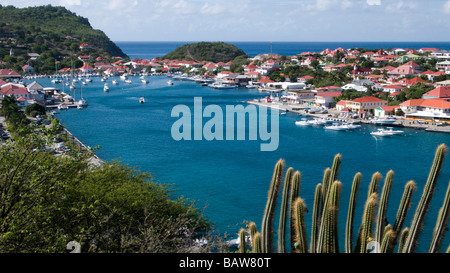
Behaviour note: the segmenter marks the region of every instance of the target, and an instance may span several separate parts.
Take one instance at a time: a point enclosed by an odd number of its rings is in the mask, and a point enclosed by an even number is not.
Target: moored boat
[[[333,124],[328,126],[324,126],[324,129],[329,130],[344,131],[349,129],[349,127],[347,125],[343,124],[333,123]]]

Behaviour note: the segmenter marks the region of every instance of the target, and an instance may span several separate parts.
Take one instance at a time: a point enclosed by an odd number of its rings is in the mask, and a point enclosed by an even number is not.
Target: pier
[[[324,118],[335,121],[339,122],[358,123],[375,125],[382,126],[399,127],[410,128],[420,130],[424,130],[429,132],[433,132],[450,133],[450,125],[444,125],[438,126],[437,123],[429,122],[420,123],[416,120],[408,119],[401,118],[396,120],[393,124],[386,125],[374,124],[369,119],[353,118],[341,117],[339,111],[332,109],[327,109],[328,113],[327,114],[313,113],[309,113],[305,111],[306,108],[310,108],[310,106],[300,104],[296,105],[279,102],[267,102],[255,100],[248,100],[247,103],[259,106],[275,109],[282,111],[296,113],[303,116],[307,116],[317,118]]]

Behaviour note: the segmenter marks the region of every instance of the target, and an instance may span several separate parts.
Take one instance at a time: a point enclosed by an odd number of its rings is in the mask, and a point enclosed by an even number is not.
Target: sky
[[[12,5],[16,7],[22,7],[46,5],[63,6],[81,16],[88,18],[93,28],[102,30],[114,41],[321,41],[450,41],[450,0],[0,0],[1,5]]]

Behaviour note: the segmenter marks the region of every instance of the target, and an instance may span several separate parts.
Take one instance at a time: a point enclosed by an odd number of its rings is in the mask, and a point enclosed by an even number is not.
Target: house
[[[319,106],[324,106],[329,108],[333,108],[336,104],[337,103],[333,100],[337,97],[341,96],[343,94],[340,92],[325,92],[323,93],[317,94],[315,97],[315,103]]]
[[[435,85],[436,87],[443,86],[450,86],[450,80],[443,80],[445,81],[436,82]]]
[[[444,99],[415,99],[409,100],[404,102],[400,104],[400,106],[405,115],[406,118],[421,118],[434,120],[435,118],[449,120],[450,118],[450,102]]]
[[[347,102],[346,107],[348,108],[353,112],[360,113],[358,112],[364,111],[371,112],[373,113],[375,109],[381,106],[387,106],[387,101],[371,96],[364,96]]]
[[[385,92],[389,92],[391,94],[398,92],[404,91],[403,90],[404,87],[403,87],[399,85],[386,85],[382,87],[384,93]]]
[[[441,87],[436,87],[436,88],[426,93],[421,97],[424,99],[444,99],[448,101],[450,101],[450,86],[439,86]]]
[[[222,71],[218,73],[217,74],[217,78],[223,78],[228,77],[234,75],[234,73],[230,71]]]
[[[288,90],[288,95],[286,98],[292,103],[298,103],[300,104],[308,102],[312,102],[314,101],[315,93],[309,90]]]
[[[398,81],[397,80],[397,84],[407,86],[412,86],[420,82],[421,83],[430,84],[421,78],[417,77],[410,79],[405,78]]]
[[[78,56],[78,59],[84,62],[87,61],[93,60],[93,57],[90,55],[82,55]]]
[[[395,115],[396,110],[401,107],[397,105],[398,106],[381,106],[375,109],[374,112],[374,116],[377,117],[383,118],[387,116]]]
[[[347,109],[348,111],[348,108],[346,108],[346,105],[348,101],[346,100],[342,100],[337,103],[336,104],[336,110],[341,111],[344,109]]]
[[[28,91],[25,87],[26,86],[15,84],[9,83],[7,84],[2,86],[1,89],[1,93],[0,97],[2,100],[5,96],[9,96],[13,95],[17,100],[20,97],[22,97],[26,99],[30,99],[30,95]]]
[[[34,72],[34,68],[31,66],[27,64],[28,65],[24,65],[22,68],[22,70],[26,73],[32,73]]]
[[[215,65],[217,64],[211,63],[207,63],[203,65],[202,68],[206,69],[207,71],[211,71],[210,72],[215,70],[217,66]]]
[[[435,51],[431,53],[430,57],[440,59],[450,59],[450,50],[438,50],[440,51]]]
[[[410,61],[388,72],[389,75],[393,75],[398,77],[402,77],[409,76],[418,75],[422,72],[422,68],[417,64],[411,61]]]
[[[88,50],[92,49],[92,46],[86,43],[81,43],[79,46],[80,49],[83,50]]]
[[[306,75],[308,76],[299,77],[297,78],[297,82],[301,82],[305,83],[309,80],[313,80],[315,78],[312,76]]]
[[[438,71],[436,72],[430,70],[426,71],[420,74],[423,75],[427,76],[428,80],[433,81],[434,81],[434,77],[440,76],[442,75],[446,75],[446,73],[442,71]]]
[[[436,69],[440,71],[442,71],[448,74],[450,74],[450,62],[449,60],[445,60],[447,61],[444,61],[436,63]]]
[[[14,78],[20,78],[21,76],[20,74],[15,71],[11,69],[0,69],[0,78],[7,78],[5,79]]]
[[[83,73],[90,73],[94,72],[94,68],[89,65],[89,64],[85,62],[84,64],[83,62],[83,66],[78,69]]]
[[[435,48],[422,48],[418,50],[418,52],[423,53],[430,52],[430,53],[439,51],[439,49]]]

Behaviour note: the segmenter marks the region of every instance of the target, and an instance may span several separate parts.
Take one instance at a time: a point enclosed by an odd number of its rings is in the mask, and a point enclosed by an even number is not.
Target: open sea
[[[300,195],[305,201],[310,212],[306,216],[308,233],[310,230],[315,186],[322,181],[323,171],[332,164],[334,155],[339,153],[343,156],[339,178],[343,185],[339,216],[341,220],[339,230],[341,236],[340,247],[344,247],[344,231],[352,180],[355,173],[361,172],[363,176],[357,201],[356,219],[354,227],[355,237],[358,230],[368,187],[372,174],[378,171],[384,176],[391,168],[395,172],[394,181],[388,208],[388,222],[393,224],[405,183],[410,180],[416,181],[417,185],[413,203],[404,227],[409,226],[429,172],[436,147],[443,142],[450,147],[450,134],[433,133],[415,129],[404,129],[403,135],[380,139],[369,134],[377,128],[366,124],[362,128],[346,132],[325,130],[319,127],[300,127],[293,124],[300,118],[297,114],[289,113],[279,117],[279,148],[274,152],[260,152],[261,140],[240,140],[230,141],[208,140],[175,141],[171,134],[171,127],[178,118],[170,117],[173,107],[180,104],[189,106],[193,114],[194,97],[202,97],[203,107],[213,104],[225,109],[225,105],[237,105],[247,100],[267,96],[254,89],[234,89],[220,90],[202,86],[191,81],[175,81],[173,86],[167,86],[168,77],[163,76],[148,76],[149,84],[141,83],[138,77],[131,77],[133,83],[114,85],[109,81],[110,91],[105,93],[99,77],[82,87],[83,97],[88,100],[89,106],[82,110],[72,109],[60,112],[57,116],[72,133],[88,146],[101,146],[97,156],[109,161],[115,159],[146,172],[150,172],[158,183],[171,184],[174,196],[182,196],[196,201],[196,206],[212,221],[219,232],[233,238],[246,221],[255,221],[259,231],[274,166],[278,159],[283,158],[287,167],[292,167],[302,173]],[[436,47],[450,50],[450,43],[366,43],[286,43],[272,43],[272,52],[287,55],[310,51],[319,51],[326,48],[349,47],[379,48],[396,47],[407,48]],[[450,179],[450,158],[446,158],[419,243],[417,252],[427,252],[437,215]],[[116,42],[131,58],[154,58],[170,52],[184,42]],[[251,56],[271,52],[270,42],[236,42],[235,44]],[[63,85],[50,83],[50,79],[37,80],[45,86],[57,86],[63,91]],[[440,251],[444,252],[450,243],[450,234],[446,234]],[[143,96],[147,102],[141,105],[137,100]],[[380,181],[379,194],[384,181]],[[204,123],[211,118],[203,118]],[[79,99],[79,93],[73,95]]]

